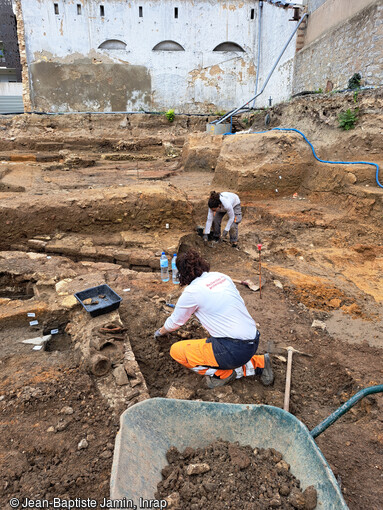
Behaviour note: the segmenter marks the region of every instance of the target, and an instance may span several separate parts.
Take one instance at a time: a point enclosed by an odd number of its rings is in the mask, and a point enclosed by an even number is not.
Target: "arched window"
[[[98,49],[118,50],[125,50],[127,44],[122,41],[118,40],[111,39],[113,40],[107,40],[103,42],[103,43],[99,45]]]
[[[213,51],[228,52],[239,52],[237,51],[243,52],[245,51],[241,46],[233,42],[228,41],[223,43],[222,43],[215,47]]]
[[[153,47],[153,51],[185,51],[183,47],[178,43],[174,41],[168,40],[159,43]]]

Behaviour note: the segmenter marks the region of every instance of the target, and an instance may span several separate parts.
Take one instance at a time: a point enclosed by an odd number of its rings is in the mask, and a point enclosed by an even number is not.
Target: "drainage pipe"
[[[249,105],[253,101],[262,94],[267,85],[270,78],[278,64],[285,51],[301,24],[308,15],[308,13],[304,13],[296,27],[283,48],[274,65],[266,79],[264,84],[260,92],[242,106],[230,112],[224,116],[220,119],[216,121],[211,122],[211,124],[219,124],[223,122],[235,114]]]
[[[261,38],[261,29],[262,25],[261,20],[262,22],[263,1],[260,1],[259,4],[258,25],[258,29],[257,60],[257,67],[256,76],[255,89],[254,93],[256,97],[257,96],[258,84],[259,76],[260,60]],[[254,99],[252,107],[254,108],[255,103],[255,99]]]

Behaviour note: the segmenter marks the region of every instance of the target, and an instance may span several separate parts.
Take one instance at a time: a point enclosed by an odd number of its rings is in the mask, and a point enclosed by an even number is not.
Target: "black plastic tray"
[[[115,293],[108,285],[104,284],[99,286],[90,288],[79,292],[74,295],[79,302],[92,317],[95,317],[110,312],[119,308],[122,298]],[[84,301],[90,298],[96,302],[93,304],[84,304]]]

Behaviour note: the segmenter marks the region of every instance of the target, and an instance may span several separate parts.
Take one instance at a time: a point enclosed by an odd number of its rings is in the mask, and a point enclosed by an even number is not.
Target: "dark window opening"
[[[241,46],[236,43],[228,41],[223,43],[222,43],[215,47],[213,51],[220,51],[225,52],[223,51],[239,52],[237,51],[243,52],[245,51]]]
[[[139,6],[139,17],[143,17],[143,7],[141,6]]]
[[[77,15],[81,15],[81,4],[77,4]]]
[[[118,40],[106,40],[97,48],[99,49],[112,50],[124,50],[126,49],[126,45],[127,44],[122,41]]]
[[[255,16],[255,9],[251,9],[251,20],[254,20]]]
[[[57,3],[54,3],[54,11],[55,15],[58,15],[59,13],[59,7]]]
[[[183,47],[178,43],[174,41],[168,40],[167,41],[163,41],[157,44],[153,49],[153,51],[185,51]]]
[[[174,18],[178,18],[178,7],[175,7],[174,10]]]
[[[100,5],[100,16],[103,17],[105,16],[105,12],[104,7],[103,5]]]

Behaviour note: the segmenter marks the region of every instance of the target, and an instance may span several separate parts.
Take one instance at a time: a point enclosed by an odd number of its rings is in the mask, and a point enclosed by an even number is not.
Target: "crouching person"
[[[234,380],[245,376],[260,375],[261,382],[266,386],[273,384],[274,378],[269,355],[255,355],[259,342],[259,335],[255,322],[249,313],[242,298],[230,277],[218,272],[210,272],[210,265],[193,249],[177,257],[177,265],[181,286],[186,286],[176,305],[173,313],[161,328],[155,332],[156,339],[183,326],[194,313],[201,324],[209,333],[210,337],[201,339],[179,341],[172,345],[170,354],[177,362],[199,374],[205,376],[208,388],[213,388],[224,385]]]

